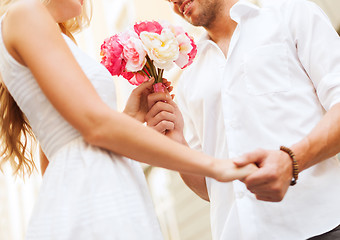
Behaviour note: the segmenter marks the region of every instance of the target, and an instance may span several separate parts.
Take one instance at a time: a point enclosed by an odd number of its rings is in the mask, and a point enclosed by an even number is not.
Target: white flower
[[[175,36],[170,29],[163,29],[160,35],[156,33],[147,32],[145,31],[140,34],[140,39],[141,39],[150,59],[154,61],[154,65],[158,68],[168,70],[173,66],[173,62],[178,59],[179,53],[179,46],[177,40]]]

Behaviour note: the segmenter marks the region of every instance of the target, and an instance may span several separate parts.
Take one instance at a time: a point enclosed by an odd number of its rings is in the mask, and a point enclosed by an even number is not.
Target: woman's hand
[[[235,180],[242,180],[244,179],[249,175],[257,171],[258,167],[254,164],[249,164],[242,167],[237,167],[230,159],[224,160],[226,159],[222,160],[217,160],[214,164],[214,170],[215,174],[213,177],[217,180],[223,182],[227,182]]]
[[[154,81],[154,78],[150,78],[148,81],[143,83],[134,89],[131,93],[126,104],[125,108],[123,112],[124,113],[134,118],[143,123],[145,122],[145,116],[148,110],[147,97],[151,92],[152,94],[152,85]]]

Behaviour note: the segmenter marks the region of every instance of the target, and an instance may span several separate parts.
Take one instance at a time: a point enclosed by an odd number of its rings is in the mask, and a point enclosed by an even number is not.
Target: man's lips
[[[187,0],[185,1],[184,1],[180,7],[180,9],[181,13],[185,15],[189,7],[193,1],[194,0]]]

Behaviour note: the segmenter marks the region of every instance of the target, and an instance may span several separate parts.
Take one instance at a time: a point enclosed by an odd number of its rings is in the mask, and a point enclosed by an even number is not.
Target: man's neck
[[[206,29],[211,40],[215,42],[220,48],[226,57],[228,50],[230,41],[233,34],[236,28],[237,24],[235,21],[231,19],[230,15],[230,11],[231,7],[239,0],[226,0],[226,3],[225,10],[221,11],[221,13],[210,26],[205,28]]]

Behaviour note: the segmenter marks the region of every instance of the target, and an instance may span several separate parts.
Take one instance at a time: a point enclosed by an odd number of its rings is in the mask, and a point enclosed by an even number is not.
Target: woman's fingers
[[[140,95],[146,90],[148,90],[148,92],[151,92],[152,88],[152,85],[154,81],[154,78],[153,77],[148,80],[149,81],[144,82],[137,87],[133,90],[134,94],[139,95]]]
[[[253,164],[250,164],[242,167],[238,167],[229,159],[227,160],[221,160],[221,163],[219,164],[219,168],[217,169],[218,175],[216,179],[219,181],[223,182],[227,182],[235,180],[240,180],[245,178],[249,175],[252,174],[258,170],[257,166]]]

